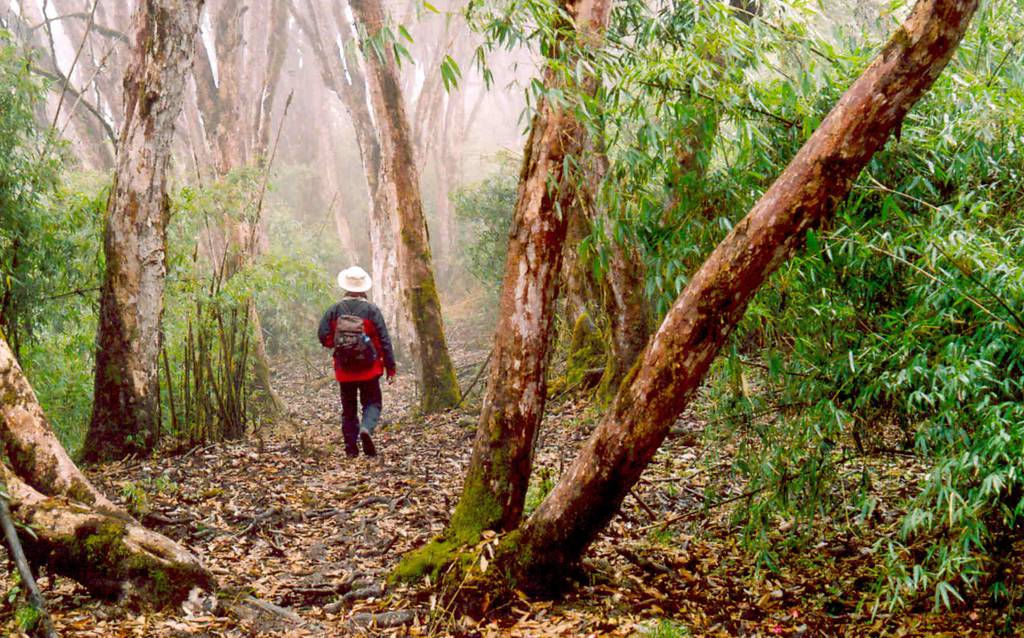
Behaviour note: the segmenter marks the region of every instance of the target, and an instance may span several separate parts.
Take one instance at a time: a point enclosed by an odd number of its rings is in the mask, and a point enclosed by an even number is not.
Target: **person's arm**
[[[386,325],[381,311],[374,305],[372,309],[370,318],[378,334],[383,351],[383,361],[389,377],[394,376],[396,369],[396,363],[392,345]]]
[[[318,338],[320,342],[325,348],[330,348],[334,346],[333,341],[334,337],[332,329],[332,322],[335,318],[336,310],[336,306],[332,306],[325,313],[320,321],[318,329]]]

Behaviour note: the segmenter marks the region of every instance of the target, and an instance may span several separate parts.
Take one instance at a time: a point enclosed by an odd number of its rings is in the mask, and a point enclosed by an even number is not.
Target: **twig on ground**
[[[629,493],[637,502],[641,507],[648,515],[652,519],[658,519],[658,514],[651,509],[642,499],[635,490],[634,490]]]
[[[10,551],[10,555],[17,568],[23,582],[27,586],[29,602],[39,615],[39,621],[47,638],[60,638],[58,634],[47,609],[45,600],[38,587],[20,542],[8,504],[6,493],[6,486],[0,483],[0,525],[3,529],[7,545]]]
[[[416,617],[416,612],[412,610],[401,610],[376,613],[358,613],[353,615],[351,619],[351,623],[364,627],[374,627],[383,629],[395,627],[413,622]]]
[[[674,571],[662,562],[649,559],[642,556],[630,549],[623,547],[617,547],[616,552],[621,556],[646,571],[657,574],[670,574]]]
[[[493,355],[493,348],[492,348],[472,381],[465,391],[462,392],[462,395],[460,400],[456,407],[461,407],[461,406],[480,380],[488,367]]]

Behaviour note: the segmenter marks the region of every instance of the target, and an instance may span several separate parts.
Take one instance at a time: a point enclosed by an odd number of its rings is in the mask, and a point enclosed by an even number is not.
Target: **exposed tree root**
[[[7,459],[0,466],[0,478],[7,485],[12,518],[33,531],[34,537],[27,536],[22,540],[27,555],[37,567],[44,566],[81,583],[97,596],[126,602],[131,605],[160,607],[179,603],[195,587],[212,589],[216,583],[197,558],[171,539],[142,527],[136,520],[115,506],[90,483],[70,459],[56,438],[7,343],[0,338],[0,436]]]

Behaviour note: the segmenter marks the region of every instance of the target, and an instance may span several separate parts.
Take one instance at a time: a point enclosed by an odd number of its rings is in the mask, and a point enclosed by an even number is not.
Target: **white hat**
[[[359,266],[353,266],[338,273],[338,283],[340,287],[346,291],[351,292],[360,293],[368,291],[372,286],[372,281],[368,273]]]

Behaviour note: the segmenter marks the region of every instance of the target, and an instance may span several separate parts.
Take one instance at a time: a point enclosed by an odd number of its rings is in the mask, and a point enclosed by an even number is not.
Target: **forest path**
[[[482,622],[430,612],[430,588],[385,585],[386,576],[404,553],[440,533],[456,501],[471,450],[479,399],[463,408],[427,418],[415,417],[413,374],[401,368],[396,385],[384,387],[384,414],[375,439],[380,455],[347,459],[340,441],[340,403],[327,356],[309,360],[279,360],[275,368],[275,384],[292,411],[292,424],[240,442],[204,445],[186,452],[92,468],[89,475],[111,496],[134,509],[147,525],[176,538],[198,553],[216,575],[226,597],[216,602],[186,604],[186,613],[139,614],[120,606],[100,604],[70,580],[43,578],[44,589],[62,636],[100,637],[432,635],[441,636],[502,636],[863,635],[896,628],[904,635],[929,635],[965,626],[964,616],[923,613],[878,620],[854,609],[858,595],[873,583],[872,539],[837,534],[780,564],[780,571],[755,577],[755,557],[740,548],[738,528],[727,507],[704,509],[705,498],[721,498],[703,490],[730,473],[731,459],[707,455],[698,435],[705,425],[691,418],[681,420],[619,513],[586,555],[588,578],[558,602],[518,600]],[[535,487],[556,479],[601,414],[586,396],[569,396],[550,402],[536,451]],[[456,326],[449,336],[455,363],[465,386],[486,357],[486,331],[461,332]],[[244,602],[249,595],[279,608],[276,613]],[[365,626],[371,620],[401,622],[393,627]],[[907,476],[910,468],[891,467],[891,476]],[[532,489],[526,505],[536,505],[541,494]],[[0,630],[14,619],[0,619]]]
[[[422,544],[441,531],[453,507],[470,454],[475,423],[469,409],[425,418],[414,415],[416,400],[413,373],[401,369],[394,385],[384,384],[384,411],[374,439],[379,456],[346,458],[341,437],[339,391],[331,373],[329,355],[321,359],[277,362],[273,381],[291,411],[290,423],[241,442],[205,445],[180,455],[111,464],[91,474],[107,493],[133,505],[146,524],[180,540],[201,555],[225,590],[250,593],[262,600],[296,611],[303,620],[301,625],[255,611],[250,618],[199,614],[191,619],[168,620],[163,626],[146,625],[147,635],[164,635],[163,631],[243,631],[261,635],[282,631],[292,635],[347,635],[356,629],[352,616],[361,610],[400,611],[416,604],[400,597],[385,601],[385,577],[404,552]],[[475,348],[454,348],[453,357],[467,384],[487,355]],[[418,621],[426,622],[426,612],[419,610]],[[87,604],[87,600],[77,596],[76,604]]]

